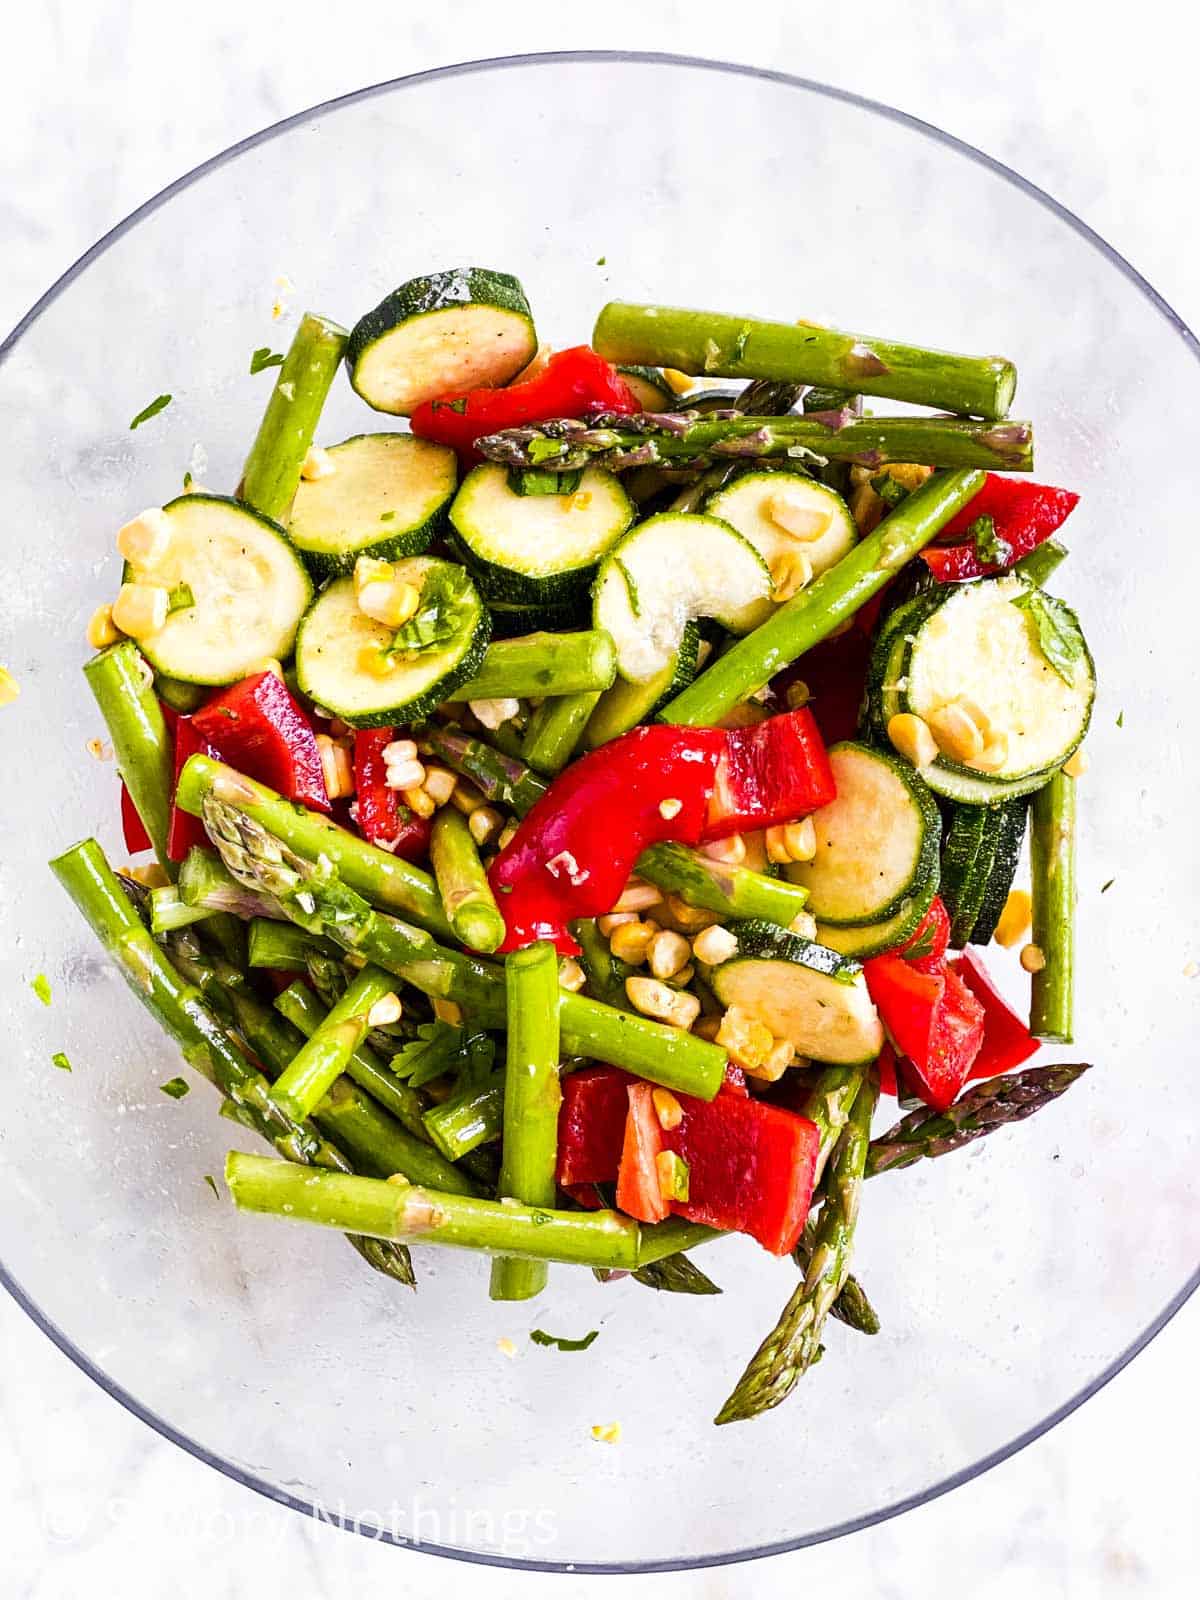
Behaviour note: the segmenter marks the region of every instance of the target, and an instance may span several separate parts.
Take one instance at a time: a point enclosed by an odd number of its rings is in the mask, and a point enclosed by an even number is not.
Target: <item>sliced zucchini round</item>
[[[171,501],[163,509],[170,522],[170,539],[164,556],[153,565],[125,565],[127,579],[172,590],[189,589],[193,603],[171,611],[161,629],[138,643],[155,670],[183,683],[215,686],[236,682],[266,658],[286,659],[291,654],[299,622],[312,598],[312,582],[280,526],[235,500],[208,494],[188,494]]]
[[[701,636],[698,624],[690,620],[685,626],[679,649],[666,668],[644,683],[637,683],[620,677],[600,696],[586,727],[583,740],[584,749],[592,749],[651,719],[658,708],[693,682],[697,669]]]
[[[659,368],[635,365],[617,367],[618,371],[643,411],[664,412],[675,408],[676,396]]]
[[[424,717],[478,671],[490,636],[489,616],[463,567],[428,556],[415,556],[395,563],[396,577],[428,593],[427,586],[455,574],[460,598],[452,637],[409,654],[383,676],[374,665],[393,642],[395,632],[359,610],[352,578],[337,579],[322,591],[302,621],[296,641],[297,680],[301,691],[316,704],[355,727],[376,727],[411,722]]]
[[[721,1004],[740,1007],[768,1027],[776,1037],[788,1039],[798,1053],[816,1060],[836,1064],[859,1064],[875,1059],[883,1045],[883,1030],[858,963],[829,948],[789,933],[770,923],[757,921],[731,924],[729,930],[738,940],[738,954],[710,970],[709,982]]]
[[[783,556],[803,554],[811,561],[814,579],[841,559],[858,542],[858,529],[844,499],[832,489],[804,474],[774,470],[749,472],[707,498],[703,510],[724,520],[750,541],[772,571]],[[766,620],[774,607],[769,599],[760,603],[753,625]],[[794,527],[811,528],[812,536],[796,534],[772,514],[773,508]]]
[[[288,535],[314,570],[322,574],[351,572],[359,555],[391,560],[422,553],[433,540],[457,485],[457,459],[449,447],[399,433],[357,435],[327,449],[336,471],[322,479],[300,480],[288,523]]]
[[[893,949],[911,937],[928,911],[937,890],[937,878],[931,878],[922,891],[904,900],[891,916],[877,923],[858,927],[836,927],[818,923],[817,936],[821,943],[849,957],[864,960]]]
[[[734,633],[745,633],[773,587],[768,567],[752,544],[722,520],[709,515],[666,512],[652,517],[629,532],[602,562],[593,591],[595,626],[608,630],[617,646],[619,674],[642,684],[666,670],[678,652],[687,621],[707,616]]]
[[[571,494],[524,494],[514,490],[506,467],[486,462],[471,471],[459,489],[449,511],[461,552],[487,598],[512,604],[564,604],[584,594],[603,555],[622,537],[637,513],[617,476],[601,468],[586,468]]]
[[[813,860],[788,866],[787,878],[809,890],[808,909],[820,923],[841,926],[863,926],[882,922],[937,881],[941,818],[931,792],[910,766],[887,753],[848,741],[830,748],[829,758],[836,786],[836,799],[812,814],[817,843]]]
[[[352,386],[373,409],[408,416],[420,403],[480,387],[504,385],[530,362],[538,346],[529,305],[519,280],[508,274],[480,267],[441,271],[413,279],[400,286],[357,322],[350,335],[346,356]]]
[[[1079,745],[1087,730],[1095,688],[1094,668],[1073,614],[1059,601],[1050,602],[1077,637],[1080,651],[1065,680],[1041,651],[1034,615],[1017,603],[1032,595],[1035,604],[1046,604],[1048,598],[1016,576],[959,585],[917,629],[904,669],[901,708],[926,719],[948,703],[964,696],[981,709],[993,734],[1005,736],[1009,752],[1003,764],[985,773],[941,759],[937,764],[972,780],[982,776],[997,784],[1019,782],[1062,765]]]

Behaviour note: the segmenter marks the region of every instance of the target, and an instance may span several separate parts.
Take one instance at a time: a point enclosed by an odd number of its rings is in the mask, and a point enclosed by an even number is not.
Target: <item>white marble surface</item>
[[[943,0],[916,7],[825,8],[817,25],[807,6],[758,11],[751,31],[706,0],[612,0],[589,21],[585,8],[523,0],[502,7],[466,1],[421,10],[382,0],[344,0],[331,12],[309,0],[215,0],[189,14],[143,0],[71,8],[55,0],[7,22],[10,71],[0,106],[0,326],[9,327],[52,279],[111,223],[194,163],[278,117],[366,82],[457,59],[536,49],[642,46],[770,64],[893,102],[974,141],[1047,188],[1118,246],[1194,326],[1200,324],[1193,62],[1167,0],[1148,0],[1119,28],[1106,28],[1092,5],[1055,0],[1031,10]],[[952,1496],[850,1540],[752,1567],[634,1580],[550,1578],[474,1571],[364,1542],[280,1510],[184,1456],[106,1399],[5,1299],[0,1302],[0,1594],[49,1600],[95,1591],[141,1597],[303,1594],[318,1600],[377,1594],[448,1596],[468,1581],[478,1594],[584,1596],[623,1589],[669,1596],[772,1596],[831,1584],[852,1595],[1006,1598],[1019,1584],[1040,1600],[1170,1600],[1194,1594],[1200,1551],[1193,1438],[1198,1417],[1192,1356],[1200,1309],[1192,1304],[1127,1373],[1044,1440]]]

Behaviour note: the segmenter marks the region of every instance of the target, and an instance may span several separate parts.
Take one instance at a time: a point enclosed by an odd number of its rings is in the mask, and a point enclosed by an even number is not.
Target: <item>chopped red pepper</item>
[[[172,803],[167,846],[168,858],[174,862],[181,862],[193,847],[205,847],[210,843],[202,820],[186,812]],[[176,785],[183,767],[192,755],[199,753],[218,758],[220,753],[207,742],[195,725],[196,718],[178,714],[174,719],[173,735],[174,743],[174,777]]]
[[[651,1086],[641,1081],[627,1086],[627,1110],[617,1182],[616,1203],[618,1208],[641,1222],[652,1223],[664,1220],[669,1214],[670,1209],[658,1177],[657,1158],[664,1148],[664,1135],[654,1107]]]
[[[854,738],[857,731],[873,644],[869,631],[855,627],[824,641],[805,653],[794,665],[772,680],[772,687],[783,696],[794,683],[803,682],[809,693],[807,705],[827,745]]]
[[[984,1008],[954,970],[945,965],[940,973],[921,973],[901,957],[890,954],[873,958],[863,963],[867,986],[897,1052],[905,1058],[901,1071],[920,1098],[936,1110],[944,1110],[955,1100],[982,1046],[984,1034]]]
[[[987,1078],[1013,1070],[1031,1057],[1039,1049],[1039,1044],[1020,1017],[1010,1008],[993,984],[980,958],[968,948],[958,961],[952,963],[952,969],[971,992],[982,1007],[984,1016],[983,1042],[968,1075],[972,1079]]]
[[[274,672],[265,671],[246,678],[210,699],[191,719],[197,734],[223,759],[248,776],[275,789],[289,799],[326,813],[330,807],[312,724],[282,681]]]
[[[560,1186],[573,1190],[575,1186],[609,1182],[617,1176],[629,1103],[626,1089],[637,1080],[619,1069],[601,1065],[579,1069],[562,1080],[562,1099],[559,1113],[556,1180]]]
[[[366,839],[407,860],[418,860],[427,854],[432,822],[418,816],[400,801],[396,791],[388,787],[383,751],[396,735],[395,728],[358,730],[355,735],[354,754],[357,823],[359,830]]]
[[[706,840],[795,820],[833,801],[837,791],[821,734],[809,710],[802,708],[747,726],[728,730],[726,749],[719,763],[702,839]]]
[[[121,782],[121,819],[125,848],[131,854],[138,854],[153,848],[153,843],[140,818],[127,787]]]
[[[464,464],[473,464],[482,459],[473,446],[480,436],[516,426],[559,418],[582,418],[597,412],[635,413],[642,408],[618,372],[588,346],[579,346],[553,354],[535,377],[500,388],[483,388],[422,403],[412,412],[411,433],[453,447]]]
[[[889,1041],[885,1040],[876,1063],[876,1070],[878,1074],[881,1093],[895,1097],[898,1095],[897,1058],[895,1050]]]
[[[959,582],[1004,570],[1039,546],[1057,530],[1079,501],[1077,492],[988,473],[981,491],[944,527],[937,542],[919,553],[939,582]],[[981,517],[991,518],[996,538],[1009,551],[1002,561],[992,562],[981,557],[973,541],[956,543],[969,536],[972,524]]]
[[[888,953],[901,956],[917,971],[928,974],[939,974],[943,969],[951,928],[950,918],[939,896],[935,896],[927,912],[909,939]]]

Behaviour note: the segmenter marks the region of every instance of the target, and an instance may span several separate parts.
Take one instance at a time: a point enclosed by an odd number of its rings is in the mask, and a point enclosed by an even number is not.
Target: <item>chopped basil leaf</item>
[[[1011,546],[997,535],[994,520],[990,515],[984,515],[972,520],[966,531],[968,536],[973,540],[976,554],[980,561],[986,564],[1003,567],[1011,561],[1013,553]]]
[[[935,925],[931,923],[922,929],[919,937],[914,942],[903,949],[902,954],[905,960],[911,961],[929,956],[933,953],[935,938]]]
[[[1015,598],[1011,604],[1029,613],[1034,628],[1039,649],[1052,669],[1070,686],[1075,680],[1075,669],[1084,656],[1085,647],[1082,635],[1073,616],[1063,603],[1039,590],[1032,589]]]
[[[216,1183],[212,1175],[204,1174],[204,1181],[210,1188],[215,1196],[219,1197],[219,1191]]]
[[[431,404],[434,412],[445,409],[457,415],[461,415],[466,412],[468,401],[466,395],[452,400],[436,400]]]
[[[181,1077],[176,1077],[161,1085],[160,1091],[173,1099],[181,1099],[190,1092],[190,1085]]]
[[[50,983],[44,973],[39,973],[31,982],[31,988],[43,1005],[49,1007],[52,1002],[52,993]]]
[[[574,1339],[552,1335],[539,1328],[530,1331],[531,1342],[544,1347],[553,1347],[565,1352],[581,1351],[586,1349],[598,1338],[599,1329],[593,1329],[579,1339]]]
[[[189,585],[185,583],[181,583],[169,591],[168,612],[170,614],[180,610],[194,607],[195,603],[194,593]]]
[[[908,497],[909,491],[895,479],[885,472],[870,478],[870,487],[885,503],[892,510]]]
[[[193,482],[193,476],[190,470],[184,472],[183,481],[183,488],[185,493],[190,492]]]
[[[448,565],[433,569],[423,583],[417,612],[395,632],[388,654],[410,656],[445,644],[457,634],[469,618],[474,606],[473,585],[465,570],[459,567]]]
[[[282,365],[285,356],[281,353],[272,352],[269,346],[258,347],[252,354],[249,369],[250,374],[254,375],[265,369]]]
[[[558,474],[537,468],[521,469],[515,468],[509,470],[508,481],[510,490],[520,496],[570,495],[577,491],[582,475],[582,468]]]
[[[55,1067],[68,1072],[72,1071],[72,1065],[68,1057],[65,1053],[60,1051],[53,1054],[51,1058],[52,1063]]]
[[[381,522],[385,522],[394,520],[396,514],[394,510],[381,513],[379,519]]]
[[[1121,729],[1124,725],[1124,713],[1123,710],[1117,715],[1116,724],[1117,728]]]
[[[173,397],[169,394],[161,394],[135,416],[129,425],[130,431],[134,430],[142,424],[161,412],[172,402]]]
[[[606,256],[602,256],[596,259],[596,264],[598,267],[602,267],[606,265]]]

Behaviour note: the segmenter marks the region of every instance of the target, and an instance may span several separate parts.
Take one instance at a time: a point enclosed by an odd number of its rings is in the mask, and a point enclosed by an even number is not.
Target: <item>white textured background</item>
[[[74,258],[126,212],[193,165],[275,119],[362,84],[457,60],[539,49],[640,47],[722,57],[790,70],[893,103],[975,143],[1046,188],[1121,249],[1193,326],[1200,326],[1200,215],[1195,204],[1198,124],[1194,56],[1178,0],[1148,0],[1108,22],[1094,3],[1054,0],[1025,8],[972,1],[740,8],[707,0],[614,0],[592,7],[541,0],[445,0],[420,6],[400,0],[207,0],[202,6],[45,0],[10,12],[5,25],[7,74],[0,110],[0,330],[7,329]],[[832,1588],[857,1600],[1008,1600],[1018,1588],[1040,1600],[1193,1600],[1200,1563],[1194,1350],[1200,1306],[1191,1304],[1130,1370],[1048,1437],[954,1495],[854,1538],[766,1563],[673,1577],[581,1580],[469,1570],[318,1527],[235,1486],[163,1442],[96,1390],[6,1299],[0,1300],[0,1593],[8,1600],[73,1600],[88,1591],[140,1599],[411,1596],[439,1600],[467,1588],[489,1600],[534,1596],[777,1597]]]

